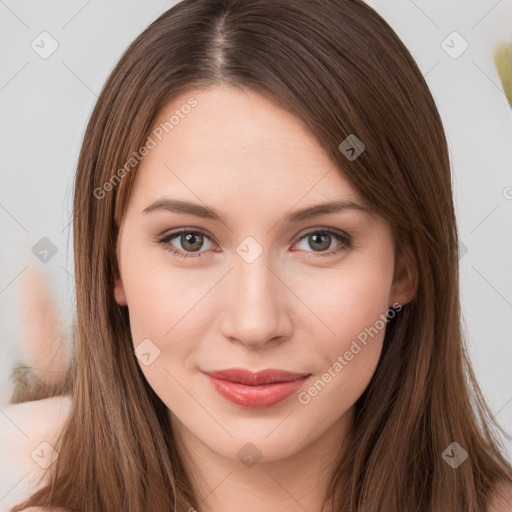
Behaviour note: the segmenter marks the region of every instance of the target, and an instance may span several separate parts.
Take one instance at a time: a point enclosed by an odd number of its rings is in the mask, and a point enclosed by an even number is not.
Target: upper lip
[[[215,371],[206,371],[207,374],[215,378],[235,383],[238,383],[248,385],[260,385],[281,382],[286,382],[298,380],[311,375],[306,373],[298,373],[275,369],[267,369],[255,372],[246,369],[238,368]]]

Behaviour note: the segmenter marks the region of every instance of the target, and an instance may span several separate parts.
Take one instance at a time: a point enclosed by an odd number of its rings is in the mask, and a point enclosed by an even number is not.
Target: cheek
[[[365,259],[351,264],[344,264],[335,269],[327,269],[324,273],[317,270],[308,271],[310,275],[302,275],[296,281],[294,290],[298,290],[298,294],[309,308],[316,318],[315,323],[317,330],[327,342],[327,346],[332,349],[337,349],[379,320],[381,315],[386,313],[389,306],[388,302],[391,286],[393,266],[385,257],[378,260]]]
[[[127,288],[127,297],[130,316],[131,329],[135,344],[141,338],[153,338],[163,344],[175,338],[177,332],[181,333],[183,325],[191,326],[189,315],[193,315],[196,306],[199,311],[201,298],[205,293],[204,276],[202,283],[198,276],[181,272],[171,272],[155,267],[151,269],[140,268],[135,278],[129,284]]]
[[[163,398],[162,392],[167,396],[169,388],[175,389],[179,388],[172,375],[181,383],[185,374],[194,369],[191,356],[205,337],[205,332],[211,324],[212,315],[206,311],[211,303],[207,292],[219,278],[204,271],[174,267],[160,254],[155,260],[148,257],[148,251],[140,258],[135,247],[133,251],[128,251],[125,260],[125,274],[123,278],[128,304],[130,327],[134,348],[142,370],[151,387]],[[186,399],[186,394],[173,393],[173,400]],[[150,356],[139,357],[139,353],[146,354],[150,352]],[[150,365],[145,364],[149,358]]]
[[[315,287],[308,287],[307,304],[315,314],[301,329],[309,329],[310,337],[315,340],[315,351],[322,363],[311,385],[299,398],[299,403],[306,404],[315,401],[318,408],[321,404],[330,403],[332,408],[325,416],[334,417],[350,407],[360,396],[370,381],[380,358],[386,327],[386,314],[389,306],[388,302],[392,278],[392,261],[382,258],[372,265],[368,259],[358,265],[341,267],[336,271],[314,276]]]
[[[134,344],[145,338],[152,338],[163,340],[171,335],[175,325],[179,325],[180,319],[184,318],[200,298],[200,294],[204,292],[204,284],[205,276],[199,272],[195,272],[182,268],[173,268],[171,257],[163,248],[156,247],[153,242],[142,242],[143,235],[134,229],[132,233],[127,230],[121,249],[123,253],[122,266],[122,279],[126,295]]]
[[[130,326],[135,354],[145,378],[154,391],[171,410],[184,410],[189,406],[190,396],[182,390],[180,383],[186,382],[185,376],[189,367],[190,356],[198,346],[194,341],[202,338],[197,332],[199,328],[197,313],[201,307],[201,298],[205,292],[205,286],[191,281],[191,275],[184,272],[170,272],[159,265],[148,266],[147,263],[138,267],[138,272],[127,280],[126,290],[128,303]]]

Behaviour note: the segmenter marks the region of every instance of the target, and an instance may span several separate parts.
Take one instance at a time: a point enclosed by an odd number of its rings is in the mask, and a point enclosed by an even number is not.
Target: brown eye
[[[204,233],[194,230],[183,230],[181,231],[172,233],[167,235],[157,241],[166,249],[177,256],[186,258],[187,257],[200,257],[202,252],[206,252],[199,250],[204,246],[205,240],[210,240]],[[176,247],[176,242],[171,241],[178,239],[178,247]]]
[[[203,235],[200,233],[195,233],[190,233],[180,235],[180,241],[182,246],[184,250],[196,252],[200,249],[203,243]]]
[[[351,246],[351,240],[347,235],[327,229],[322,229],[324,230],[311,231],[302,237],[299,242],[306,240],[307,247],[304,250],[308,251],[308,247],[314,250],[308,252],[318,253],[317,256],[327,256],[335,254]],[[332,250],[328,250],[336,239],[338,242],[338,246]]]

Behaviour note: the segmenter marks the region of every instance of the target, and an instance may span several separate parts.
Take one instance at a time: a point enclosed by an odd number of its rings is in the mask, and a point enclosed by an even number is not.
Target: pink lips
[[[248,408],[266,408],[278,404],[300,388],[304,382],[311,374],[295,373],[273,369],[263,370],[255,373],[244,369],[230,369],[219,371],[210,371],[206,372],[215,389],[224,397],[237,405]]]

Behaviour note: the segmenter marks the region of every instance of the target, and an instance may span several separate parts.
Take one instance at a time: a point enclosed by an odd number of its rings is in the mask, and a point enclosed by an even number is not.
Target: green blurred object
[[[24,365],[20,363],[16,363],[12,368],[10,377],[14,385],[14,389],[9,403],[14,404],[19,403],[24,401],[24,396],[27,392],[29,388],[29,377],[28,379],[29,368]]]
[[[501,45],[496,51],[494,55],[494,61],[498,71],[506,95],[511,108],[512,106],[512,45]]]

